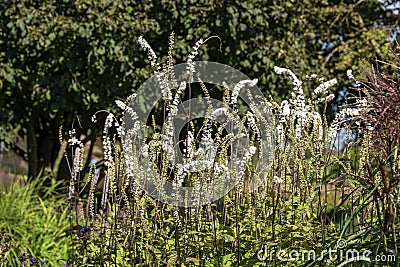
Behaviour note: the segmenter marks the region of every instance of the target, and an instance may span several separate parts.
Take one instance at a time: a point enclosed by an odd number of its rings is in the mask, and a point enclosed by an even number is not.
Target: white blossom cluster
[[[348,69],[346,72],[347,77],[351,80],[355,79],[354,78],[354,76],[351,69]]]
[[[186,88],[186,84],[187,85],[185,81],[182,81],[179,86],[178,89],[175,94],[174,99],[171,106],[170,110],[171,114],[171,116],[176,116],[178,109],[179,108],[177,108],[180,102],[180,100]]]
[[[119,108],[123,110],[123,115],[127,114],[129,115],[133,123],[133,124],[129,130],[133,132],[130,134],[136,135],[140,129],[140,124],[139,119],[135,110],[131,107],[127,105],[122,101],[120,100],[116,100],[115,102]],[[115,126],[117,127],[117,132],[120,138],[124,135],[126,134],[124,130],[123,117],[125,116],[122,116],[121,120],[122,122],[121,124],[117,124],[117,122]],[[137,95],[135,94],[134,94],[129,97],[129,102],[132,102]]]
[[[285,73],[289,74],[295,85],[291,93],[291,97],[288,102],[287,100],[282,101],[279,107],[280,112],[278,116],[277,135],[278,147],[283,149],[285,140],[285,129],[290,128],[294,128],[294,132],[296,140],[300,140],[303,132],[308,123],[310,118],[309,114],[311,113],[310,108],[306,103],[302,87],[301,88],[302,83],[293,72],[289,69],[277,67],[275,65],[274,70],[277,74],[281,74]]]
[[[163,96],[166,101],[166,117],[162,132],[156,132],[150,137],[138,143],[140,132],[142,126],[134,108],[127,104],[132,102],[137,94],[131,95],[126,101],[116,100],[116,104],[123,112],[120,124],[113,114],[109,113],[105,121],[103,133],[104,159],[108,170],[103,189],[102,206],[106,205],[108,196],[115,186],[115,179],[112,171],[116,163],[113,149],[115,145],[113,140],[109,135],[109,129],[115,125],[122,144],[124,172],[132,183],[139,179],[157,174],[147,169],[162,166],[159,170],[161,174],[160,183],[155,182],[155,187],[163,187],[162,180],[170,173],[169,167],[174,172],[173,187],[173,194],[177,194],[187,177],[196,179],[191,181],[194,188],[200,189],[203,183],[208,183],[222,175],[231,177],[233,170],[230,170],[228,149],[234,140],[242,138],[243,133],[239,134],[228,133],[226,136],[222,134],[224,128],[227,124],[218,126],[217,132],[213,138],[214,121],[220,116],[225,118],[227,122],[243,127],[242,122],[235,117],[238,111],[233,110],[233,114],[225,107],[214,109],[211,104],[210,97],[204,83],[202,87],[209,107],[207,114],[209,115],[199,134],[200,140],[198,147],[194,129],[190,129],[184,142],[183,157],[181,162],[175,162],[176,151],[179,147],[175,142],[175,132],[173,118],[178,114],[178,108],[188,83],[183,81],[179,84],[171,80],[174,76],[161,68],[155,53],[145,39],[140,36],[139,41],[141,46],[147,53],[152,67],[156,68],[155,75],[160,83]],[[248,162],[257,151],[256,147],[252,145],[243,150],[243,158],[238,159],[236,172],[242,183]],[[252,80],[244,80],[237,83],[232,90],[231,96],[227,98],[228,104],[233,106],[237,104],[239,93],[246,87],[251,87],[257,85],[257,79]],[[194,59],[204,41],[199,39],[194,46],[187,59],[189,75],[195,73]],[[259,139],[260,134],[257,124],[258,115],[248,111],[246,115],[247,126],[254,130]],[[174,91],[169,88],[172,83],[176,89]],[[130,125],[123,125],[128,122],[122,118],[128,119]],[[95,114],[92,121],[96,121]],[[146,161],[149,165],[142,165]]]
[[[110,137],[109,138],[108,133],[109,129],[113,126],[114,115],[111,113],[109,113],[106,118],[105,123],[103,129],[103,138],[104,156],[105,166],[110,166],[111,162],[113,161],[112,154],[112,145]]]
[[[294,83],[295,87],[300,88],[300,87],[302,84],[302,83],[297,77],[290,69],[278,67],[276,65],[274,68],[275,73],[280,74],[282,74],[286,73],[290,75]]]
[[[257,124],[257,120],[253,113],[249,111],[246,114],[247,119],[247,123],[251,130],[252,129],[255,133],[256,137],[256,141],[259,141],[261,137],[261,133],[259,128]]]
[[[242,159],[239,160],[238,165],[239,169],[238,170],[239,186],[243,186],[244,179],[245,175],[246,166],[250,160],[257,151],[257,148],[254,146],[250,146],[248,150],[246,152]]]
[[[314,91],[313,93],[316,95],[321,94],[328,94],[328,88],[333,86],[337,84],[337,78],[330,80],[326,82],[321,83]]]
[[[202,133],[199,150],[197,155],[196,156],[197,158],[201,158],[202,160],[213,159],[215,158],[216,154],[216,150],[215,143],[212,137],[212,132],[211,125],[208,121]],[[212,166],[208,166],[206,167],[210,167]]]
[[[231,103],[234,104],[238,103],[237,102],[237,99],[241,90],[245,87],[248,86],[253,87],[251,86],[256,86],[257,82],[258,84],[258,79],[255,79],[251,80],[243,80],[238,82],[234,87],[232,91],[231,99]]]
[[[187,64],[188,64],[187,68],[188,72],[190,75],[194,73],[195,71],[194,58],[198,55],[198,51],[200,47],[204,42],[203,39],[199,39],[195,44],[192,49],[188,57]]]
[[[329,138],[333,139],[333,141],[336,137],[341,128],[344,123],[352,121],[359,125],[359,121],[358,119],[362,117],[362,114],[365,114],[367,111],[368,102],[366,98],[359,98],[354,105],[348,106],[342,109],[335,117],[329,129],[328,134]],[[373,130],[373,129],[372,125],[366,125],[368,131],[369,130]]]
[[[355,78],[351,69],[348,69],[346,72],[346,74],[349,80],[350,80],[354,81],[355,86],[358,87],[360,86],[360,82]]]
[[[69,131],[69,135],[68,144],[74,149],[73,156],[72,154],[73,159],[72,166],[70,170],[71,176],[68,193],[68,199],[70,200],[74,194],[75,190],[75,184],[77,180],[77,178],[80,172],[83,168],[84,161],[83,154],[84,150],[82,149],[84,148],[83,144],[80,140],[76,138],[75,133],[76,135],[75,130],[71,130],[73,131]]]
[[[362,115],[368,113],[368,101],[367,97],[356,97],[354,104],[350,104],[341,109],[339,113],[335,117],[332,123],[328,133],[329,138],[335,139],[343,124],[352,121],[358,126],[360,125],[360,120],[364,116]],[[355,82],[356,87],[360,86],[359,82],[354,76],[351,69],[346,71],[347,77]],[[365,129],[368,131],[374,130],[372,124],[367,124]]]
[[[154,51],[146,40],[141,36],[138,39],[139,43],[141,46],[147,53],[152,67],[155,68],[154,74],[156,77],[159,83],[163,95],[166,100],[172,100],[171,90],[168,83],[168,76],[166,72],[161,67],[157,60],[157,57]]]
[[[329,93],[328,89],[337,84],[337,80],[333,79],[325,82],[323,78],[319,78],[315,73],[305,78],[310,79],[316,79],[321,84],[311,92],[316,99],[312,102],[306,101],[302,87],[302,83],[292,71],[288,69],[279,67],[274,67],[275,73],[280,74],[287,73],[295,83],[291,93],[291,98],[288,100],[284,100],[279,104],[273,102],[268,104],[270,108],[277,110],[277,124],[276,128],[277,136],[277,148],[283,150],[287,141],[288,132],[294,131],[293,133],[295,140],[299,141],[303,138],[303,134],[310,129],[310,125],[313,132],[321,142],[323,138],[323,121],[321,115],[310,106],[310,103],[314,105],[321,103],[326,103],[334,99],[334,95]]]
[[[157,60],[157,56],[156,54],[147,41],[141,36],[138,39],[138,41],[141,47],[146,51],[152,67],[157,69],[158,71],[162,69],[161,68]]]

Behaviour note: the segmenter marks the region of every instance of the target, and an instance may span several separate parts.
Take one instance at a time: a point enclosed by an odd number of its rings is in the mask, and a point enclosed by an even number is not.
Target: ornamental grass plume
[[[394,244],[396,244],[396,221],[398,221],[397,210],[399,206],[399,201],[400,161],[398,156],[398,152],[400,143],[400,68],[398,64],[400,61],[400,52],[395,55],[396,64],[393,64],[377,60],[371,71],[367,75],[367,80],[359,81],[357,90],[360,95],[355,98],[355,103],[351,105],[350,120],[354,122],[360,138],[364,141],[369,152],[368,159],[365,164],[366,169],[366,173],[365,177],[360,177],[359,181],[372,191],[377,189],[374,193],[374,201],[377,209],[379,224],[383,233],[388,234],[392,234]],[[395,51],[400,51],[399,45]]]
[[[365,130],[371,135],[376,142],[372,148],[379,153],[384,153],[385,156],[389,157],[399,145],[400,141],[400,67],[392,65],[393,74],[389,75],[387,71],[379,72],[379,64],[376,69],[373,69],[371,73],[369,73],[367,81],[363,81],[361,89],[368,103],[368,108],[361,114],[362,120],[365,126]],[[400,61],[400,56],[397,54],[397,60]],[[363,103],[359,101],[361,106]],[[381,65],[386,63],[381,62]]]
[[[378,159],[389,163],[392,174],[394,175],[399,173],[399,165],[397,153],[400,142],[400,66],[377,60],[375,66],[373,66],[372,71],[368,73],[367,80],[361,81],[357,81],[357,86],[355,89],[359,92],[359,96],[354,97],[355,100],[353,104],[348,105],[346,112],[348,116],[348,121],[352,121],[357,126],[358,134],[362,137],[368,136],[371,141],[369,147]],[[399,53],[394,56],[399,63],[400,61],[400,55]],[[397,47],[397,51],[400,51],[400,47]],[[353,78],[350,72],[350,77]]]

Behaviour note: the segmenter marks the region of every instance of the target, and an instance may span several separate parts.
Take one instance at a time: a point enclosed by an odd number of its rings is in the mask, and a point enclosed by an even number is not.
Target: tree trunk
[[[38,150],[36,134],[33,122],[29,122],[27,125],[27,137],[28,157],[28,164],[29,168],[28,173],[28,179],[31,180],[35,178],[36,178],[39,173],[38,164]]]

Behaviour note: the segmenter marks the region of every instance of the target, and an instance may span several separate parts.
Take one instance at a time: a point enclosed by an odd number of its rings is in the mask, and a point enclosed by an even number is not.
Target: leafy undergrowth
[[[1,266],[60,266],[61,263],[66,261],[71,242],[67,232],[69,228],[69,223],[67,213],[68,209],[64,197],[56,196],[55,189],[56,185],[50,186],[44,186],[45,177],[39,177],[33,181],[25,184],[24,182],[7,185],[0,184],[0,227],[1,231],[0,248],[2,255],[0,259]]]

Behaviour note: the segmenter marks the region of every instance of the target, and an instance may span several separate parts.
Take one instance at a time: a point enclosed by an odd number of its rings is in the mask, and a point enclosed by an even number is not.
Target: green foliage
[[[142,31],[156,30],[153,21],[144,16],[149,12],[148,5],[138,5],[144,9],[133,11],[132,4],[119,1],[34,1],[5,1],[0,4],[1,29],[0,54],[0,78],[2,82],[0,104],[1,108],[0,123],[3,128],[6,124],[12,128],[21,124],[20,137],[27,135],[33,138],[28,144],[28,158],[31,169],[30,176],[37,176],[38,167],[51,166],[57,155],[59,145],[56,143],[59,127],[70,125],[74,115],[81,116],[82,125],[81,132],[86,134],[86,130],[92,127],[89,116],[100,108],[110,107],[114,97],[126,95],[138,86],[139,82],[143,80],[141,61],[137,56],[137,49],[131,44]],[[30,148],[39,146],[38,151],[34,151]],[[135,66],[130,65],[133,61]],[[38,133],[40,137],[36,140]]]
[[[47,187],[43,185],[46,178],[40,177],[32,183],[25,185],[18,183],[10,185],[0,184],[0,229],[6,230],[7,234],[11,235],[10,247],[1,266],[22,266],[19,257],[24,258],[25,253],[29,255],[28,257],[35,257],[41,262],[45,261],[48,266],[58,266],[67,259],[71,241],[67,234],[69,223],[67,214],[68,208],[63,198],[54,195],[55,186]]]

